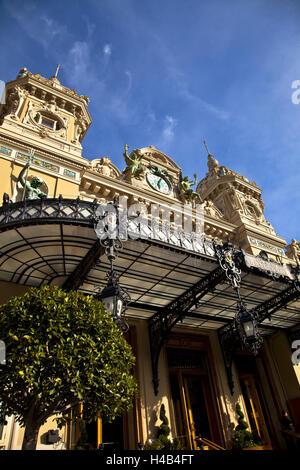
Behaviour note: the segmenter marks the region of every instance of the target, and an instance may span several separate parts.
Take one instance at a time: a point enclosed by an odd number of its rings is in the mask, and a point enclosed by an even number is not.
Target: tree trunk
[[[37,444],[38,434],[40,426],[39,423],[37,426],[35,423],[31,423],[31,425],[30,426],[26,425],[24,437],[23,439],[22,450],[35,450]]]
[[[35,450],[36,448],[39,430],[40,428],[40,421],[36,420],[34,416],[34,408],[30,410],[30,411],[25,422],[25,431],[22,446],[22,450]]]

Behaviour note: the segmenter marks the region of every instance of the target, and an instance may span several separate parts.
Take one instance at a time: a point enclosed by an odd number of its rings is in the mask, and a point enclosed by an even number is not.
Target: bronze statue
[[[29,182],[28,183],[27,178],[23,178],[26,171],[29,167],[30,166],[30,162],[28,162],[21,171],[19,175],[18,180],[21,184],[23,187],[25,192],[24,195],[26,199],[32,200],[36,199],[47,198],[47,194],[40,190],[39,188],[44,182],[42,179],[36,176],[32,178],[33,179]]]
[[[142,166],[140,165],[140,161],[142,157],[142,155],[138,155],[134,152],[132,156],[128,156],[127,151],[129,147],[126,143],[124,147],[125,151],[123,154],[127,166],[126,167],[123,171],[124,174],[128,170],[133,178],[134,177],[138,179],[142,179],[142,174],[144,170]]]
[[[194,174],[194,181],[190,181],[188,176],[183,177],[181,172],[180,170],[179,179],[179,188],[180,192],[188,202],[198,201],[198,202],[202,203],[203,201],[199,193],[192,191],[194,190],[190,187],[196,185],[197,181],[197,174]]]

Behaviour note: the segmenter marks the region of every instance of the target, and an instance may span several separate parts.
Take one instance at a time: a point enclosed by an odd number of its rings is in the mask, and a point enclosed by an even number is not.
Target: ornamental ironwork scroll
[[[234,289],[239,289],[241,281],[240,254],[241,252],[236,250],[230,242],[226,242],[222,245],[217,244],[214,240],[213,244],[216,255],[218,260],[221,267],[225,271],[226,277],[229,281]]]
[[[268,262],[268,270],[263,269],[262,274],[268,275],[277,279],[280,277],[287,283],[288,287],[271,298],[266,300],[249,311],[257,326],[267,319],[271,319],[271,315],[281,308],[300,297],[300,271],[299,267],[294,269],[289,266],[279,269],[276,263],[272,262]],[[239,252],[235,252],[232,246],[225,244],[222,246],[215,244],[215,249],[220,265],[225,272],[227,279],[231,282],[232,286],[236,291],[238,296],[237,309],[240,314],[246,306],[240,295],[239,289],[241,280],[240,275],[243,264],[246,269],[250,269],[249,260],[251,260],[251,267],[261,267],[261,260],[254,260],[255,257],[242,253],[242,258]],[[218,332],[219,340],[222,350],[229,387],[232,394],[234,390],[234,386],[232,374],[232,364],[234,354],[239,345],[249,348],[253,354],[257,353],[263,342],[261,335],[256,330],[256,342],[252,344],[240,344],[243,337],[241,333],[241,326],[239,322],[239,315],[236,315],[235,319],[229,324],[219,329]],[[276,272],[275,277],[271,274]]]
[[[239,292],[241,280],[241,260],[240,256],[241,252],[234,249],[233,245],[226,241],[222,246],[214,242],[214,248],[220,267],[224,272],[228,281],[236,291],[239,299],[240,299]],[[231,323],[219,329],[218,333],[226,371],[227,375],[228,383],[231,392],[233,395],[234,385],[232,371],[232,366],[233,356],[239,342],[239,336],[237,331],[235,322],[232,321]]]

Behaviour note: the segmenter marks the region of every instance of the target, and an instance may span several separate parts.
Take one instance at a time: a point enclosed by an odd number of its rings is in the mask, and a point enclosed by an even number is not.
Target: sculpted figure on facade
[[[25,193],[25,198],[31,200],[45,198],[47,198],[47,194],[40,189],[39,189],[44,183],[44,182],[41,178],[34,176],[29,183],[27,177],[24,178],[25,173],[28,168],[29,168],[30,164],[29,162],[28,162],[21,171],[18,177],[18,182],[20,182],[24,189]]]
[[[75,123],[74,134],[74,138],[73,142],[76,143],[80,143],[82,140],[88,127],[88,123],[87,122],[83,117],[81,110],[80,112],[75,113],[75,119],[76,117]]]
[[[92,169],[105,176],[112,177],[110,178],[120,179],[121,175],[120,171],[114,166],[109,158],[110,157],[104,157],[102,158],[93,160],[91,163]]]
[[[144,170],[141,164],[142,155],[137,153],[139,152],[137,151],[133,152],[130,156],[128,156],[127,151],[129,147],[126,143],[124,147],[125,150],[123,154],[127,167],[123,170],[123,174],[127,172],[129,172],[132,177],[139,179],[141,179],[143,175]]]
[[[205,214],[214,218],[220,219],[223,218],[223,215],[215,205],[212,200],[208,199],[206,201],[205,199],[204,214]]]
[[[20,69],[19,73],[17,77],[18,78],[24,78],[28,76],[29,74],[28,70],[25,66],[24,68]]]
[[[179,177],[179,191],[182,196],[189,202],[197,201],[201,203],[204,201],[202,199],[199,193],[192,191],[194,190],[190,187],[197,184],[197,176],[196,172],[193,176],[194,176],[194,182],[193,180],[189,180],[188,176],[183,177],[181,172],[180,170]]]
[[[288,245],[286,250],[287,256],[297,262],[298,265],[300,265],[300,242],[295,239],[292,239],[292,241],[290,245]]]
[[[0,118],[0,124],[4,123],[3,122],[4,117],[8,115],[13,119],[17,119],[17,115],[19,111],[21,106],[23,103],[25,98],[28,94],[28,91],[18,85],[8,90],[6,97],[6,102],[3,107],[2,110]]]
[[[80,97],[85,103],[87,106],[90,102],[90,98],[88,96],[84,95],[80,95]]]

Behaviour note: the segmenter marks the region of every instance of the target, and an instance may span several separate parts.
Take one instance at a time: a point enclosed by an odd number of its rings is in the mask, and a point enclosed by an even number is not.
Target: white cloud
[[[103,48],[103,52],[105,56],[110,56],[112,52],[112,48],[111,44],[105,44]]]
[[[163,139],[165,144],[169,142],[173,139],[174,135],[174,130],[177,124],[177,120],[173,117],[169,115],[168,114],[165,118],[164,123],[164,127],[162,133]]]
[[[83,78],[87,71],[88,67],[90,54],[89,53],[89,47],[87,42],[81,41],[76,41],[72,47],[69,52],[69,65],[68,63],[69,74],[74,77],[75,80],[81,77]]]
[[[157,42],[159,46],[157,49],[165,68],[168,75],[171,83],[173,82],[177,89],[179,94],[182,98],[200,109],[205,109],[211,114],[215,115],[218,119],[225,120],[230,119],[230,114],[226,111],[211,103],[203,99],[196,94],[191,92],[188,83],[188,79],[186,75],[178,65],[173,55],[162,39],[155,33],[151,33],[151,35],[156,42]]]
[[[65,43],[67,38],[69,35],[67,27],[63,24],[46,15],[41,15],[39,10],[34,2],[29,1],[23,2],[16,0],[10,0],[9,2],[5,2],[3,5],[6,10],[17,23],[20,28],[32,39],[41,45],[47,52],[53,50],[53,41],[55,40],[57,46],[58,42],[61,45]]]
[[[125,73],[128,78],[128,84],[127,88],[126,93],[129,93],[130,89],[131,90],[133,78],[132,80],[132,73],[130,71],[126,70]]]
[[[45,33],[49,39],[53,39],[58,36],[61,37],[65,34],[67,30],[66,26],[58,23],[51,18],[45,15],[41,17],[41,19],[45,24],[45,28],[43,28]]]

